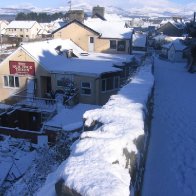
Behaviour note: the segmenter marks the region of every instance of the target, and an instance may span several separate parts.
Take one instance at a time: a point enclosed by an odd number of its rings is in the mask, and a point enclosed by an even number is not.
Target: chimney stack
[[[82,10],[70,10],[65,14],[65,18],[67,22],[70,22],[74,20],[77,20],[82,23],[84,22],[84,11]]]
[[[105,10],[105,8],[104,7],[100,7],[98,4],[97,6],[93,7],[92,14],[92,18],[96,18],[97,17],[96,14],[102,17],[103,18],[104,18]]]

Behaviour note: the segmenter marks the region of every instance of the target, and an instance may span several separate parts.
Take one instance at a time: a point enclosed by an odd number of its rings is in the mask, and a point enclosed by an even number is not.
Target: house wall
[[[31,29],[23,28],[8,28],[6,29],[6,33],[4,34],[9,35],[16,35],[18,37],[22,37],[24,39],[33,39],[37,38],[37,34],[42,27],[36,22],[32,27]]]
[[[90,36],[97,36],[96,34],[92,32],[87,30],[78,24],[76,23],[71,23],[71,24],[62,29],[61,29],[55,33],[54,32],[54,36],[55,40],[57,38],[66,39],[70,39],[76,44],[82,48],[83,50],[88,51],[88,40]]]
[[[185,62],[186,60],[187,59],[183,58],[183,51],[177,51],[173,45],[172,45],[168,51],[168,60],[172,61],[173,62]]]
[[[104,92],[101,91],[101,85],[102,79],[96,76],[82,75],[73,74],[69,76],[67,75],[64,77],[71,78],[74,82],[74,83],[78,89],[79,91],[79,101],[80,103],[91,104],[102,105],[106,103],[110,97],[112,95],[117,93],[117,89],[112,90]],[[82,85],[81,87],[82,82],[89,82],[91,86],[91,94],[89,95],[82,94]],[[60,90],[59,89],[63,90],[63,87],[61,87],[57,86],[57,82],[56,78],[57,78],[59,74],[53,74],[52,77],[52,88],[56,90]],[[60,74],[61,75],[63,76],[64,75]]]
[[[118,51],[115,49],[110,49],[110,40],[121,40],[119,39],[101,38],[95,33],[91,31],[76,23],[71,23],[71,24],[61,29],[53,34],[54,39],[60,38],[63,39],[70,39],[76,44],[84,50],[87,51],[89,51],[89,44],[88,46],[89,41],[89,37],[94,37],[94,52],[98,52],[115,53],[130,53],[130,45],[129,40],[126,40],[126,50],[122,52]]]
[[[6,28],[8,24],[7,25],[4,21],[0,21],[0,27],[1,31]]]
[[[28,78],[32,78],[36,80],[36,96],[39,97],[44,97],[46,92],[47,92],[47,87],[46,89],[47,82],[46,78],[49,77],[51,78],[51,85],[52,89],[54,92],[58,89],[62,89],[62,87],[58,87],[57,84],[57,75],[59,74],[51,74],[48,72],[41,66],[29,55],[21,49],[19,49],[3,61],[0,65],[0,101],[2,101],[10,97],[11,95],[19,93],[23,95],[27,95],[27,84]],[[101,78],[97,77],[98,76],[79,74],[73,74],[73,80],[79,90],[79,100],[81,103],[102,105],[106,103],[109,98],[111,94],[116,94],[117,90],[117,89],[112,90],[104,92],[101,91]],[[15,87],[5,87],[4,84],[4,76],[6,76],[11,75],[10,73],[9,64],[10,61],[33,62],[34,62],[35,66],[35,75],[33,78],[32,76],[12,74],[12,77],[13,76],[18,76],[19,78],[19,84],[20,84],[19,88]],[[90,95],[86,95],[81,93],[82,92],[81,83],[84,82],[90,82],[91,86],[91,93]],[[64,75],[66,74],[62,74],[60,75]]]
[[[36,92],[36,96],[43,96],[43,93],[41,87],[41,82],[40,77],[43,76],[50,76],[48,72],[41,67],[34,59],[27,54],[21,49],[19,50],[18,50],[3,61],[0,65],[0,101],[1,101],[8,98],[10,95],[21,92],[26,90],[27,86],[27,80],[29,77],[31,78],[35,78],[36,80],[37,88]],[[19,88],[9,87],[5,87],[4,84],[4,76],[6,75],[10,75],[9,62],[10,61],[17,61],[30,62],[34,62],[35,64],[35,77],[24,75],[22,76],[23,75],[11,74],[14,76],[18,76],[19,78]]]

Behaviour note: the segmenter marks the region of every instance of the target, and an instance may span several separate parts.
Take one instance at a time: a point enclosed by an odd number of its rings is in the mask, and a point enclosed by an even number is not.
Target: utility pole
[[[69,6],[70,4],[70,9],[68,10],[71,10],[72,6],[72,2],[71,1],[72,0],[68,1]]]

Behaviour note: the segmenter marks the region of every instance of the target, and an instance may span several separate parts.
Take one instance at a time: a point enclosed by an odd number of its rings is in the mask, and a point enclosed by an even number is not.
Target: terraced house
[[[38,37],[38,33],[42,28],[42,27],[38,22],[34,21],[13,21],[9,23],[9,24],[6,28],[5,35],[7,35],[13,37],[19,37],[23,39],[24,40],[36,39]]]

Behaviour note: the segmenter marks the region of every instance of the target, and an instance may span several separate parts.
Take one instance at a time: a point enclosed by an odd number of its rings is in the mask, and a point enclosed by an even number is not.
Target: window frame
[[[111,77],[105,78],[101,80],[101,92],[107,92],[119,89],[120,85],[120,76],[115,76]],[[112,78],[112,89],[108,89],[108,84],[107,84],[109,80],[111,80]],[[104,86],[104,90],[103,87],[103,85]],[[103,84],[104,81],[104,85]]]
[[[110,48],[111,50],[116,50],[117,49],[117,40],[110,40]],[[115,46],[112,46],[112,42],[115,42]],[[112,46],[112,47],[111,46]]]
[[[89,39],[89,43],[92,44],[94,44],[95,41],[93,40],[95,40],[94,37],[90,37]]]
[[[20,88],[20,82],[18,74],[17,76],[13,75],[4,75],[3,78],[3,87],[6,88]],[[12,81],[13,82],[13,86],[12,83]],[[12,80],[13,78],[13,81]]]
[[[117,43],[117,51],[120,52],[125,52],[126,50],[126,40],[118,40]],[[119,48],[119,44],[120,42],[124,42],[124,50],[123,50]]]
[[[91,96],[92,94],[92,86],[91,82],[85,81],[86,82],[82,81],[81,84],[81,95],[87,96]],[[90,94],[83,93],[83,90],[89,90],[90,92]],[[89,87],[83,86],[84,83],[88,83],[89,85]]]

